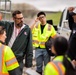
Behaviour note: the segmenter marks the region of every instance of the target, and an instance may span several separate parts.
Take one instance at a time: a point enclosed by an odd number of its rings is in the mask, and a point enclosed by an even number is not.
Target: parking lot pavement
[[[28,71],[32,74],[30,75],[36,75],[31,73],[35,73],[36,71],[36,66],[35,55],[35,50],[33,50],[33,63],[32,70],[30,70]],[[24,66],[23,73],[22,75],[29,75],[25,72],[26,70],[26,68]],[[38,75],[40,74],[35,74]]]
[[[31,72],[35,72],[34,71],[36,72],[36,66],[35,55],[35,50],[33,50],[33,63],[32,70],[35,70]],[[24,66],[23,73],[22,75],[29,75],[25,72],[26,70],[26,68]],[[51,61],[54,57],[53,55],[51,58]],[[34,74],[36,73],[32,74],[30,75],[36,75]],[[30,69],[29,73],[31,71]],[[40,74],[35,74],[38,75]]]

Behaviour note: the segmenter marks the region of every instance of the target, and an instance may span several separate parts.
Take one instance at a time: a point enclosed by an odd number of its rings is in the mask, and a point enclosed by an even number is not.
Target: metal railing
[[[11,0],[0,0],[0,12],[1,12],[3,16],[3,20],[10,20],[11,14]]]

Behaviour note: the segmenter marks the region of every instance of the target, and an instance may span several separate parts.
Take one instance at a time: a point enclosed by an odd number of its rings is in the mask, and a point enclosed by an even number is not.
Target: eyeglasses
[[[45,16],[41,16],[41,17],[38,18],[40,19],[45,18]]]
[[[19,20],[23,19],[23,17],[19,18],[15,18],[17,17],[14,18]]]

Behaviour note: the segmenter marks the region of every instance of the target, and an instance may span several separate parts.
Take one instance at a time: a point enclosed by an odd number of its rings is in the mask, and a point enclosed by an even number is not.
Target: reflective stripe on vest
[[[39,42],[41,43],[39,44],[44,46],[45,44],[45,42]]]
[[[41,45],[45,45],[45,42],[40,42],[36,40],[33,40],[33,43],[36,43]]]
[[[51,25],[49,23],[48,27],[48,31],[51,31]]]
[[[35,43],[39,44],[39,41],[35,40],[33,40],[33,43]]]
[[[50,63],[54,68],[58,74],[59,75],[64,75],[64,71],[62,63],[57,61],[52,61],[54,62],[50,62]]]
[[[0,75],[10,75],[7,73],[2,73],[3,67],[3,65],[4,61],[3,63],[4,59],[4,47],[6,46],[2,45],[0,47]]]
[[[15,57],[11,59],[7,61],[6,60],[6,65],[7,67],[13,64],[16,63],[17,63],[17,61]],[[12,63],[12,64],[11,64],[11,63]]]
[[[1,72],[0,75],[10,75],[6,73],[4,73],[2,74]]]

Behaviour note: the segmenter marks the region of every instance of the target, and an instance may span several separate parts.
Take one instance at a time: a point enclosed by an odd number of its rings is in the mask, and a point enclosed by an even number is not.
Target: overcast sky
[[[30,4],[34,6],[40,10],[44,10],[57,11],[62,10],[66,7],[71,6],[76,6],[76,0],[11,0],[12,3],[26,3]]]

